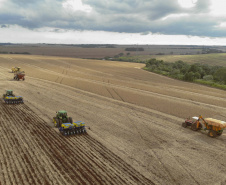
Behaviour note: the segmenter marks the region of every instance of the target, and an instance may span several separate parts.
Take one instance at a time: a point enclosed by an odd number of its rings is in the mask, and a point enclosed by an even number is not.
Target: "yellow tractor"
[[[20,72],[20,67],[12,67],[12,73]]]
[[[188,126],[190,126],[193,131],[202,130],[207,131],[208,129],[208,136],[214,138],[218,136],[222,135],[224,128],[226,128],[226,122],[224,121],[219,120],[212,118],[206,118],[204,119],[201,115],[198,117],[193,117],[192,116],[193,120],[189,119],[189,118],[185,120],[182,124],[182,126],[186,128]]]

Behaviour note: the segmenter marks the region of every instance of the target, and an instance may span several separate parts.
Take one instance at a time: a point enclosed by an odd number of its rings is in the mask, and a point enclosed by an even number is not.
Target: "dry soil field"
[[[181,127],[182,120],[190,116],[198,116],[218,118],[226,121],[226,95],[225,91],[163,77],[140,69],[144,65],[140,64],[105,61],[40,56],[0,55],[0,87],[2,95],[5,89],[13,89],[15,94],[24,96],[25,103],[20,105],[6,105],[0,100],[0,184],[114,184],[132,184],[137,185],[161,184],[165,185],[186,184],[196,184],[215,185],[226,184],[226,132],[217,138],[209,138],[206,132],[195,132],[187,128]],[[64,137],[53,127],[52,118],[57,110],[67,110],[69,115],[76,121],[84,121],[90,128],[87,135]],[[26,73],[25,81],[12,81],[13,75],[10,70],[12,66],[20,66]]]

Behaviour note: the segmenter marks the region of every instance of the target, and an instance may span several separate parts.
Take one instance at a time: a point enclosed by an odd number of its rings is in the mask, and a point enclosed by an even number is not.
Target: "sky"
[[[160,45],[165,44],[172,45],[176,44],[185,45],[226,45],[226,21],[225,0],[0,0],[0,43],[42,43],[65,44],[155,44]]]

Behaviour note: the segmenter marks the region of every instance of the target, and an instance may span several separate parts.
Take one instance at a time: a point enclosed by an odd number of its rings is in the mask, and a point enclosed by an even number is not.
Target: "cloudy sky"
[[[186,44],[209,45],[226,45],[226,21],[225,0],[0,0],[0,43],[4,43],[8,42],[15,43],[53,43],[76,44]]]

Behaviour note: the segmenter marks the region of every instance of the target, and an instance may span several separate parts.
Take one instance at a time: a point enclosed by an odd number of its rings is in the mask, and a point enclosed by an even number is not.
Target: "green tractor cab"
[[[21,96],[15,96],[13,92],[13,90],[6,90],[6,92],[7,93],[3,94],[3,101],[4,99],[5,103],[10,104],[14,104],[23,103],[23,97]]]
[[[54,126],[58,128],[61,127],[62,123],[71,123],[72,125],[73,121],[71,117],[68,117],[67,112],[68,111],[63,110],[59,110],[61,111],[56,112],[56,116],[52,118],[54,119],[53,120]]]

